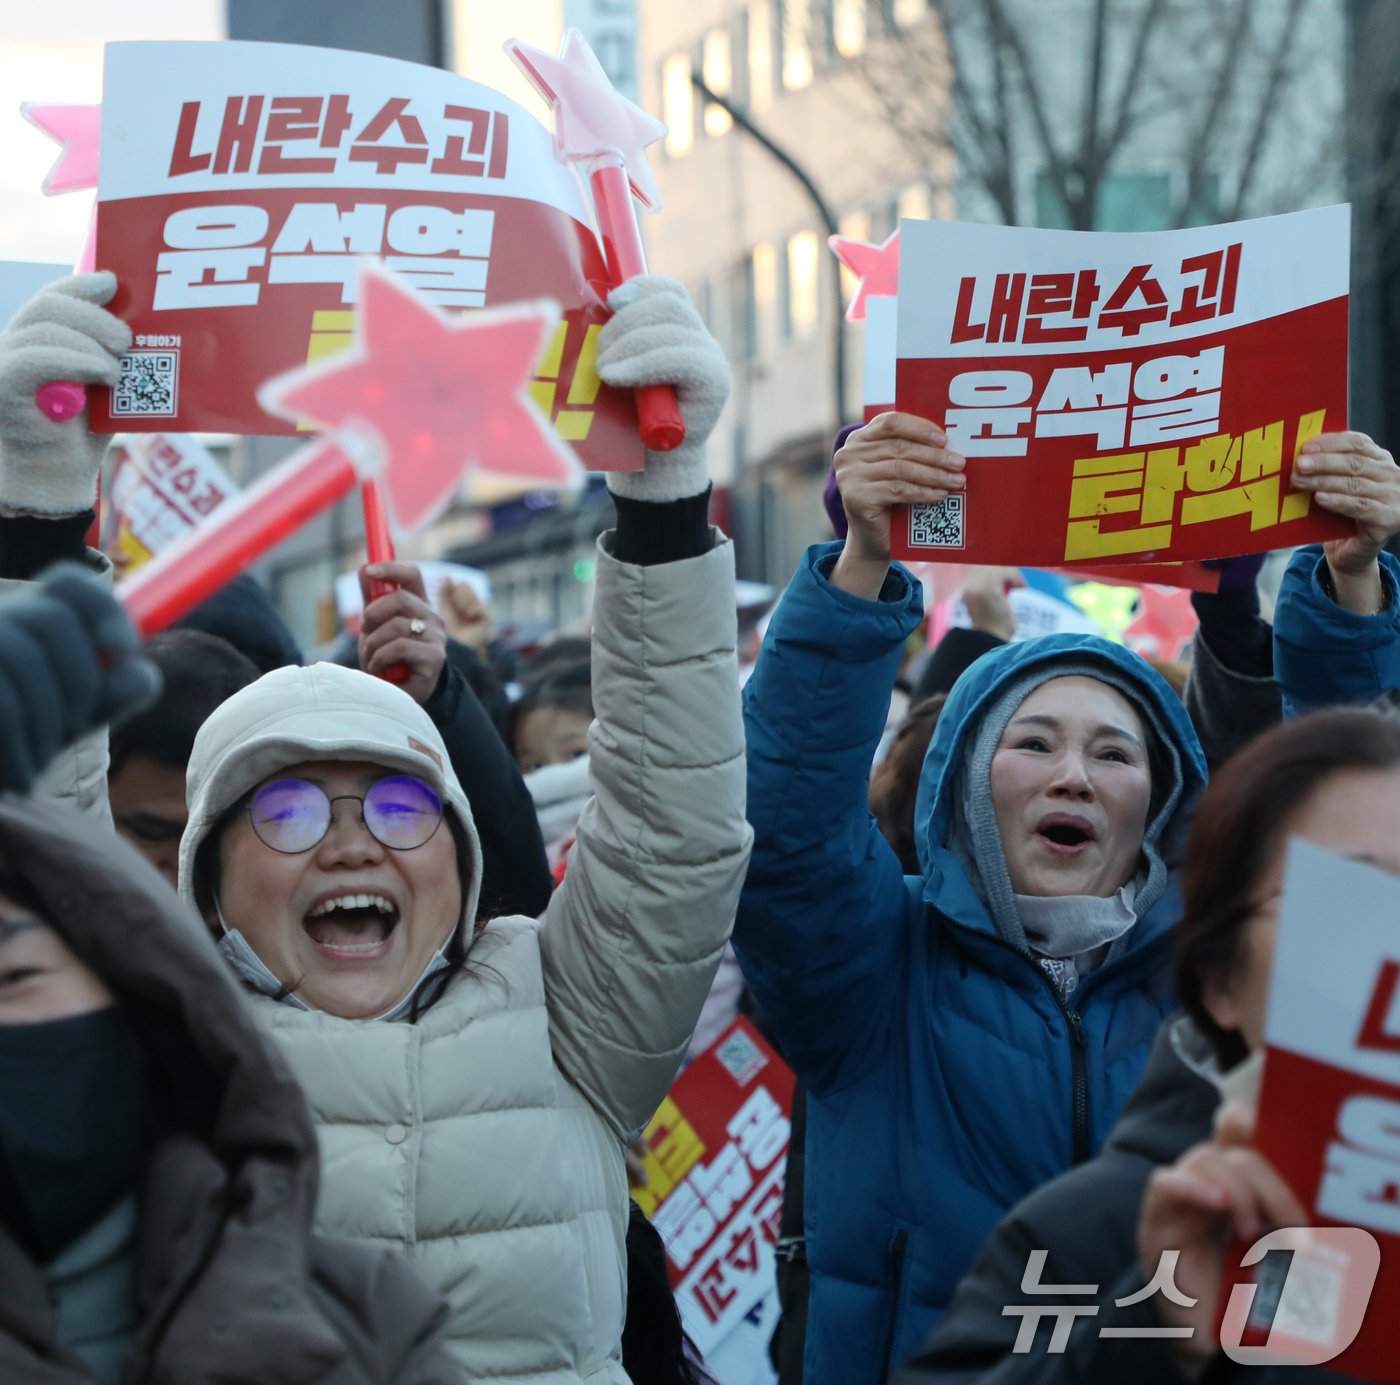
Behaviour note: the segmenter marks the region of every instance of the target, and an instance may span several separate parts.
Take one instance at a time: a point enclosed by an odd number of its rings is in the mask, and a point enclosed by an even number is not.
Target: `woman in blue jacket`
[[[1097,637],[1054,636],[1000,649],[978,661],[952,690],[925,762],[915,820],[922,874],[906,878],[866,810],[866,783],[904,641],[922,617],[920,585],[889,558],[889,511],[894,504],[936,502],[963,488],[963,463],[932,422],[888,413],[853,436],[838,455],[838,479],[851,530],[844,542],[811,549],[776,613],[745,695],[749,814],[756,845],[733,939],[751,987],[809,1093],[805,1242],[812,1280],[804,1385],[876,1385],[927,1337],[961,1275],[1004,1212],[1034,1188],[1097,1152],[1143,1070],[1161,1018],[1173,1008],[1168,956],[1178,905],[1171,858],[1206,774],[1199,744],[1178,698],[1144,661]],[[1329,546],[1318,580],[1295,582],[1293,600],[1318,605],[1307,624],[1394,628],[1395,579],[1376,562],[1383,541],[1400,526],[1400,469],[1368,439],[1350,433],[1315,440],[1302,486],[1324,507],[1357,519],[1357,537]]]

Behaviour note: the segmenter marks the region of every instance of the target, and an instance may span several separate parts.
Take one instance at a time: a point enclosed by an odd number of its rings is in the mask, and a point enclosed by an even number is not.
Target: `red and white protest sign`
[[[779,1234],[794,1077],[747,1020],[741,1018],[679,1076],[643,1136],[648,1186],[632,1192],[666,1244],[677,1300],[688,1332],[702,1353],[710,1354],[773,1287],[775,1271],[773,1249]]]
[[[1347,1378],[1400,1383],[1394,1324],[1400,1309],[1400,933],[1400,879],[1296,841],[1289,850],[1266,1029],[1267,1046],[1253,1142],[1287,1181],[1319,1229],[1296,1246],[1282,1286],[1253,1288],[1245,1275],[1226,1292],[1221,1344],[1233,1360],[1248,1360],[1248,1352],[1286,1353],[1293,1362],[1323,1364]],[[1271,1315],[1258,1313],[1254,1297],[1267,1301]]]
[[[361,53],[272,44],[142,43],[109,44],[104,76],[97,260],[120,280],[113,309],[131,324],[135,339],[115,390],[93,390],[94,429],[292,434],[297,426],[262,409],[255,393],[263,380],[350,345],[362,258],[378,258],[434,304],[457,311],[549,297],[562,312],[537,368],[532,394],[587,468],[631,469],[643,463],[632,396],[601,385],[594,366],[598,333],[608,315],[594,286],[607,283],[605,265],[574,174],[556,161],[549,134],[534,116],[493,90],[448,72]]]
[[[1213,558],[1344,536],[1350,524],[1312,509],[1309,495],[1288,489],[1293,458],[1308,438],[1346,426],[1349,208],[1331,207],[1254,221],[1149,234],[1085,233],[914,221],[901,222],[896,397],[898,408],[944,423],[951,447],[968,457],[966,492],[935,506],[913,506],[896,520],[896,557],[1049,566]]]
[[[110,479],[104,499],[103,550],[119,555],[125,568],[137,567],[198,527],[227,500],[238,493],[238,488],[212,454],[194,439],[184,435],[146,434],[129,436],[112,449]]]

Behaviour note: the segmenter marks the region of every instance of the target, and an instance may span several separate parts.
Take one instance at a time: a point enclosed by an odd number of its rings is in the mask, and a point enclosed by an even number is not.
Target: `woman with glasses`
[[[190,825],[181,846],[180,880],[304,1084],[319,1128],[323,1174],[318,1226],[404,1250],[451,1307],[450,1345],[471,1378],[626,1385],[619,1352],[625,1300],[626,1150],[661,1101],[681,1060],[728,935],[748,856],[731,548],[708,527],[704,443],[727,394],[727,365],[678,284],[652,278],[613,294],[616,315],[601,333],[597,369],[610,385],[675,384],[688,437],[673,453],[648,455],[643,472],[609,476],[619,523],[601,542],[593,620],[597,720],[590,737],[595,799],[583,814],[568,876],[539,922],[518,916],[476,923],[482,859],[473,815],[430,718],[404,691],[363,673],[325,664],[269,674],[226,702],[201,729],[188,770]]]

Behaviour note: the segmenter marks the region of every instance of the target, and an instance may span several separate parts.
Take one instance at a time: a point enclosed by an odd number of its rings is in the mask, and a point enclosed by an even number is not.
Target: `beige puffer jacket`
[[[750,849],[735,647],[732,547],[725,541],[702,557],[648,568],[620,564],[600,544],[593,667],[596,720],[589,741],[596,796],[584,813],[567,876],[542,920],[495,919],[471,949],[468,969],[418,1022],[352,1022],[258,997],[256,1011],[280,1039],[310,1098],[321,1138],[323,1173],[319,1228],[400,1247],[451,1305],[451,1345],[473,1381],[623,1383],[619,1343],[625,1305],[625,1146],[650,1118],[679,1066],[731,927]],[[275,767],[269,744],[276,718],[243,715],[269,679],[328,677],[283,671],[238,694],[202,729],[190,767],[191,826],[182,845],[181,890],[193,899],[193,854],[220,813]],[[442,753],[428,718],[395,688],[369,679],[365,694],[403,719],[396,746],[374,757],[362,743],[349,755],[327,743],[314,758],[375,758],[437,779],[458,814],[466,810],[443,754],[443,770],[405,744]],[[280,765],[308,758],[306,740],[284,745]],[[254,776],[229,771],[246,761]],[[463,917],[475,916],[474,890]]]

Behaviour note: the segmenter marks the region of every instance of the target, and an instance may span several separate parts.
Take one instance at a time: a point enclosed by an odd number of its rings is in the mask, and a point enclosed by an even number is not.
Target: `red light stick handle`
[[[647,268],[631,190],[624,167],[618,161],[593,164],[589,176],[609,277],[614,287],[633,277],[647,273]],[[667,384],[641,388],[635,391],[642,441],[652,451],[671,451],[684,440],[685,430],[673,388]]]
[[[368,561],[372,563],[392,562],[395,558],[395,549],[381,491],[376,481],[368,480],[361,485]],[[405,683],[411,675],[407,665],[399,662],[384,669],[379,676],[385,680],[398,685]],[[370,581],[370,599],[374,600],[397,589],[395,584],[382,581]]]
[[[152,559],[117,585],[116,593],[144,639],[171,625],[299,527],[352,491],[361,478],[354,464],[335,442],[328,439],[302,448],[240,495],[220,507],[213,518]]]

